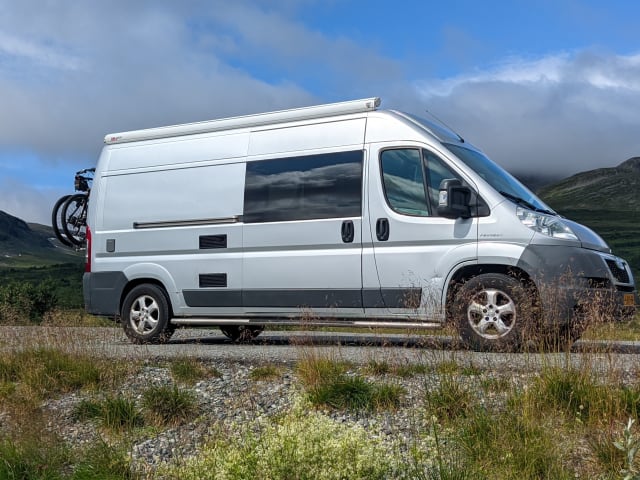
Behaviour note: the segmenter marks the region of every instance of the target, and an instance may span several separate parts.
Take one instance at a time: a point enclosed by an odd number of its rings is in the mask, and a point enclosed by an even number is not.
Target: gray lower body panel
[[[285,289],[243,290],[184,290],[183,294],[186,304],[190,307],[234,307],[241,306],[247,308],[299,308],[410,308],[408,302],[415,299],[420,299],[422,293],[420,288],[386,288],[384,289]]]

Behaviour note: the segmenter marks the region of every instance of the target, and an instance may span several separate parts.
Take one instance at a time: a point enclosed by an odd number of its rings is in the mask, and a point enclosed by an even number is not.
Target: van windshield
[[[502,168],[480,152],[452,144],[448,143],[444,145],[469,167],[479,175],[497,191],[507,198],[515,203],[532,210],[555,215],[556,214],[533,193],[515,178]]]

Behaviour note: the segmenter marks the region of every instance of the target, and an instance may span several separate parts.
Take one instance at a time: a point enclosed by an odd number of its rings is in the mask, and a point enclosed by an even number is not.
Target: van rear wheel
[[[488,273],[476,276],[463,283],[456,293],[452,310],[461,339],[468,346],[477,351],[514,351],[525,345],[537,342],[536,331],[536,320],[531,295],[519,280],[503,274]]]
[[[161,343],[166,343],[175,331],[175,326],[169,323],[170,318],[168,301],[164,292],[160,287],[150,284],[142,284],[132,289],[126,297],[122,305],[121,316],[122,323],[125,333],[131,341],[138,344]]]
[[[220,326],[221,332],[230,339],[235,342],[247,342],[252,340],[258,336],[264,330],[264,326],[227,325],[229,326]]]

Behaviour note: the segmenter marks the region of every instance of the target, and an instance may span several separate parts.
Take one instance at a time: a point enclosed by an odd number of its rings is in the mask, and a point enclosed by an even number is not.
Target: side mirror
[[[469,187],[463,185],[459,179],[445,179],[441,181],[439,188],[439,197],[437,211],[438,215],[443,217],[452,219],[463,218],[470,218],[471,214],[470,207],[471,191]]]

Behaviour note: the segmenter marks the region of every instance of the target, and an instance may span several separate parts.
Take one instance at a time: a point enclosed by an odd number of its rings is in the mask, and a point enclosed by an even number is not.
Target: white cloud
[[[476,143],[500,163],[517,172],[560,175],[566,175],[603,166],[614,166],[632,156],[640,155],[640,118],[637,114],[640,109],[640,55],[623,56],[599,52],[584,51],[552,55],[534,60],[513,58],[495,67],[439,81],[421,81],[416,83],[416,89],[426,105],[472,141]]]

